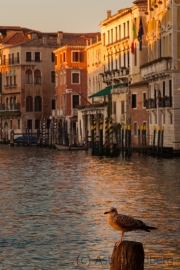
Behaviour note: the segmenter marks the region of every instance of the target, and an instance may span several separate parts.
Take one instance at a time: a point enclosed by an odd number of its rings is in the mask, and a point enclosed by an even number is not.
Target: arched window
[[[14,109],[13,108],[13,98],[11,96],[10,101],[10,110]]]
[[[32,84],[32,70],[31,69],[27,69],[26,72],[26,84]]]
[[[34,84],[41,84],[41,74],[40,70],[36,69],[38,70],[35,70],[34,75]]]
[[[9,110],[9,100],[10,99],[6,98],[6,110]]]
[[[33,98],[31,96],[27,96],[26,99],[26,112],[32,112],[33,110]]]
[[[42,98],[40,96],[36,96],[35,99],[35,111],[42,111]]]

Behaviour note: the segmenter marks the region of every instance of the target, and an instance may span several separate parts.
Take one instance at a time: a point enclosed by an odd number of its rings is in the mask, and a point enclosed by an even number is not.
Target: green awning
[[[94,94],[88,97],[90,98],[102,96],[109,95],[112,89],[114,89],[124,87],[128,85],[129,84],[125,83],[123,84],[113,85],[113,87],[111,86],[109,86]]]

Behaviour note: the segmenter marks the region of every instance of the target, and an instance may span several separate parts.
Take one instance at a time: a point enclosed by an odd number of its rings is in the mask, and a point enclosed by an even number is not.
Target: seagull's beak
[[[104,214],[109,214],[109,212],[104,212]]]

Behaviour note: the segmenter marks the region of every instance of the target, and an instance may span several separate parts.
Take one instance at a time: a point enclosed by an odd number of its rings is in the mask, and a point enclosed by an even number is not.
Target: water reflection
[[[114,244],[120,237],[120,233],[110,228],[103,213],[107,209],[111,206],[117,207],[120,213],[132,215],[137,218],[144,220],[147,224],[159,227],[158,231],[149,233],[143,232],[132,232],[125,235],[125,239],[142,242],[146,251],[145,269],[180,269],[180,263],[178,258],[180,246],[179,240],[180,170],[178,159],[166,160],[161,160],[140,156],[133,155],[130,161],[124,160],[120,157],[115,159],[92,157],[87,153],[65,153],[50,149],[18,147],[11,148],[7,146],[0,145],[0,205],[0,231],[1,235],[0,244],[1,248],[0,259],[0,269],[78,269],[82,266],[91,269],[109,269],[109,258],[112,252]]]

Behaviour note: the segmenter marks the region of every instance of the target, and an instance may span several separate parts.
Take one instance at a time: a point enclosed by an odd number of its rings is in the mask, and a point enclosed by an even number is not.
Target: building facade
[[[99,33],[89,33],[87,34],[79,34],[78,38],[75,36],[73,40],[65,44],[62,44],[59,48],[54,51],[55,57],[56,94],[56,109],[54,113],[54,117],[58,120],[59,126],[64,128],[66,125],[67,133],[73,133],[75,137],[79,128],[79,134],[82,134],[82,128],[81,124],[78,128],[78,117],[77,119],[78,111],[78,106],[84,106],[89,103],[87,94],[88,92],[87,69],[87,54],[85,50],[87,43],[91,40],[98,37]],[[63,36],[60,37],[63,39]]]
[[[28,31],[24,28],[20,29],[3,29],[3,34],[1,37],[1,65],[2,85],[0,111],[1,123],[1,139],[6,141],[10,139],[10,134],[11,130],[14,130],[15,135],[30,134],[37,134],[37,130],[42,127],[42,121],[46,121],[46,128],[48,128],[50,115],[55,106],[55,83],[54,60],[53,50],[57,47],[57,34],[45,34],[35,31]]]
[[[163,0],[161,1],[148,1],[148,9],[146,13],[148,29],[146,34],[146,38],[148,43],[148,62],[141,66],[141,72],[143,79],[149,83],[149,89],[147,105],[147,109],[149,116],[149,128],[150,136],[153,137],[154,128],[163,130],[164,134],[164,146],[171,147],[175,149],[180,149],[180,93],[179,89],[180,85],[180,27],[180,1],[169,1]]]

